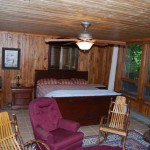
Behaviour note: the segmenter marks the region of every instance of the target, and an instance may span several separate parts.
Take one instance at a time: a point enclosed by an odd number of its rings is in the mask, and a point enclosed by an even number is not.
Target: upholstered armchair
[[[56,100],[52,98],[48,98],[44,97],[42,98],[38,98],[32,101],[29,106],[29,111],[31,122],[33,129],[34,136],[38,139],[43,141],[44,142],[49,146],[51,150],[75,150],[82,146],[82,141],[84,136],[82,132],[78,132],[78,130],[80,126],[80,124],[74,121],[68,120],[63,118],[58,107]]]

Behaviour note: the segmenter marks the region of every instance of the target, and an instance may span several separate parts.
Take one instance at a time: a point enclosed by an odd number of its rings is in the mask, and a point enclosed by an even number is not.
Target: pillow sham
[[[46,78],[48,79],[44,78],[46,79],[41,79],[37,81],[37,85],[41,85],[46,84],[44,85],[50,84],[54,85],[58,83],[57,80],[58,79],[52,78]]]
[[[58,79],[58,84],[61,85],[73,85],[74,84],[72,80],[70,79]]]
[[[74,84],[83,85],[89,84],[88,83],[88,81],[84,79],[73,78],[70,80],[72,80]]]

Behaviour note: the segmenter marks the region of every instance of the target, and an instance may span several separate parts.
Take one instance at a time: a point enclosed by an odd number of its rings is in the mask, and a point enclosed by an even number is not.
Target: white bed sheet
[[[121,93],[119,93],[109,90],[98,89],[90,86],[91,85],[72,85],[74,86],[70,85],[38,85],[36,91],[36,97],[74,97],[91,96],[102,96],[117,95],[121,95]]]

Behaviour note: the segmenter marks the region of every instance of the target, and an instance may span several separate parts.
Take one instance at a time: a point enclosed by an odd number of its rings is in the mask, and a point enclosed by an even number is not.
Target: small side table
[[[28,106],[30,102],[32,99],[33,86],[31,85],[21,85],[17,86],[16,84],[12,84],[11,86],[12,96],[12,109],[23,108],[28,108]]]

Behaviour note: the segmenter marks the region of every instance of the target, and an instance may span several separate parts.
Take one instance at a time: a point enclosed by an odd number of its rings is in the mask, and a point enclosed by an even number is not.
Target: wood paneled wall
[[[0,32],[0,66],[2,66],[2,47],[15,48],[20,48],[21,50],[21,65],[20,63],[21,69],[19,70],[5,70],[0,67],[0,76],[2,76],[2,85],[4,103],[6,104],[12,101],[11,92],[11,83],[15,83],[16,82],[15,77],[17,73],[20,73],[22,77],[21,82],[21,83],[26,84],[32,84],[33,86],[34,80],[34,73],[35,69],[44,69],[44,70],[48,69],[48,53],[49,45],[45,43],[45,38],[48,37],[47,35],[40,35],[23,33],[5,32]],[[108,48],[101,48],[93,47],[90,51],[85,53],[81,51],[79,51],[78,64],[78,70],[83,71],[89,71],[89,83],[105,83],[107,86],[108,82],[109,74],[109,70],[111,62],[111,55],[112,51]],[[49,37],[53,38],[55,36],[49,36]]]
[[[47,69],[48,65],[48,57],[47,59],[48,53],[48,45],[44,43],[45,36],[41,36],[29,34],[19,33],[4,32],[0,32],[0,66],[2,62],[2,47],[15,48],[20,48],[21,50],[21,69],[19,70],[5,70],[0,67],[0,74],[2,77],[2,87],[4,94],[4,101],[9,102],[11,102],[11,91],[10,87],[11,83],[15,83],[15,77],[17,73],[20,73],[22,77],[21,82],[27,84],[33,84],[34,78],[34,70],[37,69]]]
[[[16,83],[15,77],[17,73],[20,73],[22,77],[21,82],[25,84],[33,84],[34,82],[34,73],[35,69],[48,69],[48,53],[49,45],[45,43],[45,37],[47,37],[47,35],[42,35],[30,34],[22,33],[4,32],[0,32],[0,76],[2,76],[2,87],[4,103],[6,104],[12,101],[11,92],[11,87],[10,89],[11,83]],[[101,83],[106,85],[107,86],[108,84],[110,68],[111,64],[112,52],[112,47],[93,47],[90,51],[86,52],[79,51],[78,62],[78,70],[81,71],[88,71],[89,73],[89,83]],[[19,70],[6,70],[2,69],[2,47],[15,48],[20,48],[21,50],[21,69]],[[142,105],[142,110],[140,111],[149,116],[150,112],[149,106],[145,104],[146,105]],[[132,100],[131,103],[131,107],[139,111],[140,105],[137,101]],[[122,73],[121,69],[119,74],[116,75],[119,80]],[[119,50],[119,55],[122,55],[123,49],[123,48]],[[116,83],[116,90],[118,90],[120,85]],[[122,61],[122,59],[119,60]]]
[[[79,49],[78,58],[78,71],[88,71],[89,61],[89,51],[83,52],[85,51],[80,51]]]
[[[89,51],[89,65],[88,69],[89,73],[89,83],[101,83],[107,86],[108,84],[109,77],[111,64],[112,58],[113,47],[105,46],[107,47],[93,47],[92,50]]]
[[[136,98],[135,99],[131,97],[127,97],[127,100],[131,101],[130,102],[130,106],[132,109],[137,111],[140,112],[146,116],[150,117],[150,105],[149,104],[145,104],[143,99],[142,102],[140,99]]]

